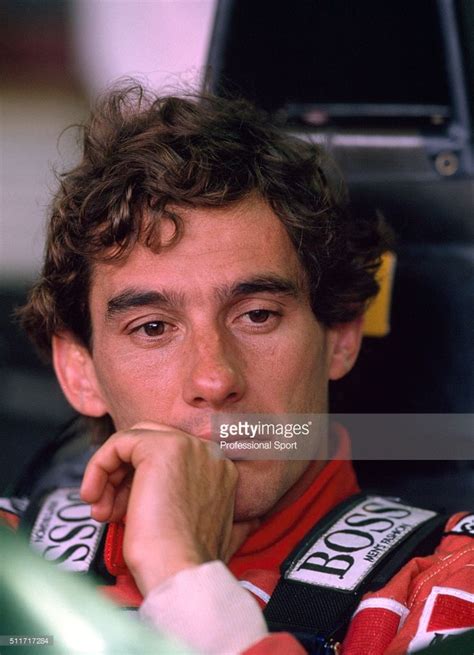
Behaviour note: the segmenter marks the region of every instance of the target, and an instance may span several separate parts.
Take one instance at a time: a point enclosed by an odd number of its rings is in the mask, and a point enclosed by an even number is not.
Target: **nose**
[[[223,409],[239,401],[245,392],[245,382],[242,369],[242,364],[239,360],[238,354],[229,342],[225,342],[225,337],[217,330],[194,335],[188,353],[183,392],[184,399],[189,405],[202,408]]]

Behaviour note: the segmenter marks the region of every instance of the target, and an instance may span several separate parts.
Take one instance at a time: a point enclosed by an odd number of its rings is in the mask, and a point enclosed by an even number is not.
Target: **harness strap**
[[[413,557],[431,553],[441,539],[446,517],[435,512],[410,506],[397,499],[377,495],[357,494],[340,504],[319,521],[290,554],[280,567],[281,577],[264,611],[264,615],[270,631],[286,631],[292,633],[311,654],[337,653],[335,643],[343,639],[352,615],[364,593],[382,588],[403,565]]]
[[[59,569],[81,574],[86,574],[90,571],[100,577],[102,584],[113,584],[116,580],[106,571],[103,559],[104,544],[106,533],[106,525],[91,518],[90,506],[80,499],[80,488],[74,487],[48,489],[45,493],[32,497],[20,521],[20,530],[29,537],[30,546],[46,559],[55,563]]]

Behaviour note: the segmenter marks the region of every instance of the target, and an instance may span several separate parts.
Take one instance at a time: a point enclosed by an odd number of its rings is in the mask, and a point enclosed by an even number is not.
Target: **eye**
[[[246,313],[252,323],[264,323],[272,316],[276,313],[269,310],[261,309],[253,310]]]
[[[135,343],[141,347],[150,347],[167,345],[179,328],[174,323],[163,320],[153,319],[155,320],[147,320],[129,327],[128,333]]]
[[[161,336],[166,333],[167,324],[163,321],[149,321],[135,328],[133,331],[135,333],[143,334],[149,337],[157,337]]]
[[[165,332],[165,323],[162,321],[152,321],[154,322],[149,322],[140,327],[146,335],[151,337],[160,336]]]
[[[278,311],[264,308],[256,308],[243,313],[239,317],[239,322],[241,326],[255,332],[266,332],[272,330],[278,326],[282,317],[282,313]]]

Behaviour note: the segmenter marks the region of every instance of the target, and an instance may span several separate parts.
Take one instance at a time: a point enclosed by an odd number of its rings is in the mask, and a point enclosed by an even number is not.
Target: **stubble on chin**
[[[310,462],[296,461],[292,462],[266,461],[240,461],[236,463],[239,473],[239,479],[237,484],[236,499],[234,513],[234,521],[243,521],[257,518],[264,519],[271,514],[291,488],[295,486],[302,477],[307,469]]]

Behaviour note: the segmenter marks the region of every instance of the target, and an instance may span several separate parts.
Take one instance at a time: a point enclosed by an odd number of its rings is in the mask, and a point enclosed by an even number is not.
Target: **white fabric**
[[[267,604],[270,599],[270,595],[260,588],[254,584],[248,581],[244,580],[239,581],[240,586],[250,591],[253,595],[258,597],[262,600]]]
[[[192,568],[181,571],[151,591],[145,599],[140,609],[140,615],[158,629],[179,639],[201,653],[220,655],[234,655],[245,650],[268,634],[260,608],[254,598],[240,586],[236,579],[222,562],[214,561]]]

